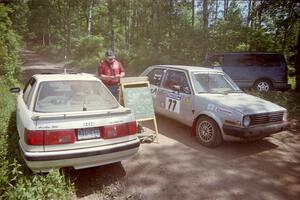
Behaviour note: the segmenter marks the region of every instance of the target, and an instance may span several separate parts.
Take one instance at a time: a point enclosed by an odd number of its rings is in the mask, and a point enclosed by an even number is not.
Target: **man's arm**
[[[121,62],[118,61],[120,69],[120,75],[116,75],[117,78],[121,78],[125,76],[125,71],[123,66]]]
[[[100,74],[100,76],[99,76],[101,80],[110,80],[116,78],[113,76],[108,75]]]

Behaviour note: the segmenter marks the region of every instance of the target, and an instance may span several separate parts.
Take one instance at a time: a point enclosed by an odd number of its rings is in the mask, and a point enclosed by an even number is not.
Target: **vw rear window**
[[[37,112],[45,112],[49,113],[58,112],[73,112],[80,111],[101,110],[112,109],[118,107],[118,103],[114,98],[100,82],[96,81],[48,81],[40,83],[38,91],[36,98],[35,109],[33,109]]]

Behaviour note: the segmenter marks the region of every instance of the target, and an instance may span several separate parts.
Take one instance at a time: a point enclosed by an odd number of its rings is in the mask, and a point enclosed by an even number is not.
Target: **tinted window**
[[[256,56],[256,61],[258,66],[269,67],[273,67],[280,66],[280,55],[278,54],[260,54]]]
[[[36,104],[35,105],[35,111],[40,112],[69,112],[74,111],[97,110],[110,109],[118,107],[118,105],[116,101],[113,97],[102,84],[97,81],[52,81],[50,82],[42,82],[39,87]]]
[[[224,56],[222,55],[215,55],[211,57],[210,56],[208,63],[209,66],[222,66],[224,65],[223,60],[224,60]]]
[[[191,92],[188,83],[187,78],[184,72],[176,71],[172,70],[168,70],[166,76],[166,78],[164,82],[163,87],[169,89],[177,91],[188,94],[192,93]]]
[[[161,69],[154,69],[146,76],[148,76],[150,84],[158,86],[162,83],[161,82],[163,75],[163,71],[165,70]]]
[[[248,67],[255,66],[256,64],[256,55],[254,54],[229,54],[224,56],[224,66],[231,66]]]

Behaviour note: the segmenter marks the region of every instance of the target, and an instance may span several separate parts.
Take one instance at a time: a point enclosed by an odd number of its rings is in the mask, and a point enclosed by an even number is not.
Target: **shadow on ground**
[[[70,177],[73,182],[75,186],[76,194],[77,197],[80,198],[91,195],[91,194],[100,193],[104,187],[119,182],[126,176],[126,173],[121,163],[119,162],[117,163],[111,164],[103,166],[96,167],[79,170],[72,170],[70,173]]]
[[[191,136],[190,132],[190,128],[175,121],[159,115],[157,115],[158,128],[161,135],[161,144],[143,144],[141,148],[142,152],[131,161],[131,165],[127,172],[129,178],[126,181],[127,190],[140,191],[145,199],[241,199],[245,200],[294,199],[298,199],[300,192],[300,155],[300,133],[296,134],[288,132],[283,132],[279,133],[260,141],[252,142],[225,142],[220,147],[214,148],[206,148],[197,143],[195,137]],[[152,123],[145,123],[145,126],[153,129]]]
[[[157,119],[159,133],[165,136],[196,150],[207,153],[208,154],[213,155],[222,159],[235,159],[241,157],[249,156],[250,155],[259,153],[273,149],[277,147],[277,145],[265,139],[257,141],[249,142],[238,141],[236,142],[225,142],[220,146],[216,148],[208,148],[203,146],[197,142],[196,137],[191,135],[191,128],[172,119],[165,117],[161,115],[156,115],[156,121]],[[150,129],[154,129],[153,124],[148,122],[144,125]]]

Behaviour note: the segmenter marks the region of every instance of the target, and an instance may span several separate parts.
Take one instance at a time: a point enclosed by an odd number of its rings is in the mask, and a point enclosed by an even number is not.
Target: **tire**
[[[223,141],[223,139],[219,127],[216,122],[212,119],[206,116],[202,116],[197,120],[196,129],[196,136],[199,143],[207,147],[215,147],[220,145]]]
[[[257,81],[256,81],[254,86],[257,91],[262,92],[267,92],[272,90],[273,89],[271,81],[270,81],[266,79],[262,79]]]

